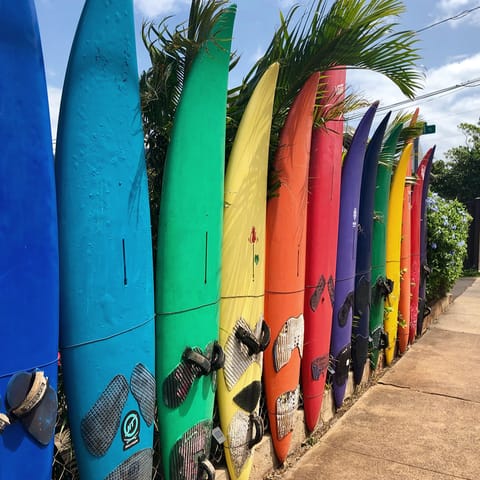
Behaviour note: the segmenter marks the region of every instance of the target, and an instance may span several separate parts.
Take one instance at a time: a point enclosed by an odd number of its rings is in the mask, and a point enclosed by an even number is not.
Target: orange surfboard
[[[305,272],[306,231],[309,160],[314,107],[320,74],[315,73],[307,81],[295,100],[293,104],[281,133],[279,145],[275,160],[275,167],[280,183],[276,196],[270,199],[267,206],[265,310],[265,320],[271,330],[271,341],[264,354],[264,381],[267,409],[274,450],[280,462],[284,463],[289,450],[296,411],[298,407],[300,366],[303,347],[304,324],[303,317]]]

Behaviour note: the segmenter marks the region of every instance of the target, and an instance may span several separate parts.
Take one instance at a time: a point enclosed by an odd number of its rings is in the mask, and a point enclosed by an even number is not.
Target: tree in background
[[[442,160],[438,160],[433,163],[431,185],[433,190],[443,197],[449,199],[456,199],[465,204],[477,197],[480,196],[480,162],[480,120],[477,125],[466,123],[461,123],[459,127],[465,135],[466,141],[465,145],[456,147],[449,150],[446,154],[447,161]]]
[[[253,91],[266,69],[276,60],[281,64],[276,93],[271,136],[270,158],[274,158],[279,135],[293,100],[308,77],[314,72],[340,67],[367,69],[384,74],[394,82],[406,96],[412,98],[419,87],[423,77],[415,65],[420,58],[416,45],[418,38],[412,30],[396,31],[396,20],[405,9],[402,0],[336,0],[327,11],[327,0],[313,0],[309,9],[302,13],[299,6],[293,7],[285,17],[280,14],[280,24],[264,54],[249,71],[240,85],[231,89],[229,95],[227,118],[227,158],[244,110]],[[142,36],[153,66],[142,74],[140,84],[151,206],[153,242],[155,246],[163,169],[176,108],[189,67],[227,4],[225,0],[192,0],[188,23],[179,25],[171,31],[164,19],[157,25],[149,23],[143,25]],[[232,69],[237,62],[232,58]]]

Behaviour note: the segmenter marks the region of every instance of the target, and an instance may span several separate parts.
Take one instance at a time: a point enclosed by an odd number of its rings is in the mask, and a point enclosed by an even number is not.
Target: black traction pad
[[[119,428],[122,412],[128,397],[129,387],[126,378],[122,375],[117,375],[111,381],[85,416],[81,422],[81,433],[87,449],[91,454],[97,457],[103,456],[107,452],[111,445]]]
[[[199,423],[184,433],[180,439],[174,445],[170,453],[170,478],[177,480],[197,480],[201,469],[200,462],[208,458],[210,451],[212,422],[207,420]]]
[[[348,293],[343,304],[339,310],[338,313],[338,323],[340,327],[344,327],[347,323],[348,316],[350,311],[353,306],[354,297],[354,293],[353,291]]]
[[[31,411],[20,417],[21,422],[30,435],[42,445],[48,445],[54,436],[58,405],[57,394],[48,382],[44,396],[35,407]],[[6,399],[6,403],[9,411],[16,409],[23,402],[30,390],[34,374],[27,372],[19,372],[12,376],[7,386]]]
[[[366,313],[367,309],[370,304],[370,298],[371,294],[370,283],[365,276],[361,276],[359,280],[355,289],[354,297],[355,305],[355,315],[359,316]]]
[[[326,355],[315,358],[312,362],[311,365],[311,369],[312,379],[317,382],[320,378],[323,372],[327,370],[329,363],[329,355]]]
[[[315,289],[310,298],[309,304],[312,311],[315,312],[318,307],[319,303],[320,303],[321,297],[325,288],[326,282],[324,275],[322,273]]]
[[[132,393],[139,406],[140,412],[145,422],[149,426],[153,423],[155,414],[155,391],[156,385],[154,376],[150,372],[143,364],[137,364],[132,372],[130,384]]]
[[[347,380],[350,367],[351,353],[351,345],[349,344],[342,349],[337,356],[335,360],[335,371],[334,378],[335,382],[339,387],[345,384]]]
[[[165,379],[162,386],[164,404],[170,408],[177,408],[185,401],[193,384],[198,377],[202,376],[203,372],[201,367],[198,364],[188,361],[183,357],[181,361],[178,365]],[[195,347],[190,350],[203,356],[202,350],[198,347]]]
[[[104,479],[107,480],[151,480],[152,476],[153,454],[153,449],[144,449],[137,452],[123,462]]]
[[[335,298],[335,281],[331,275],[330,275],[327,283],[328,291],[332,307],[333,307]]]
[[[238,406],[244,410],[249,413],[253,413],[259,401],[261,392],[261,381],[254,381],[243,389],[235,396],[233,400]]]

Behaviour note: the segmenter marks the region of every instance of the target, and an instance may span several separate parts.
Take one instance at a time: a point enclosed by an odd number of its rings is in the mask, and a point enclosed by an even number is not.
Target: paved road
[[[382,377],[380,382],[368,390],[348,411],[297,463],[281,476],[286,480],[372,480],[376,479],[415,480],[480,479],[480,279],[461,280],[454,290],[455,301],[424,336]]]

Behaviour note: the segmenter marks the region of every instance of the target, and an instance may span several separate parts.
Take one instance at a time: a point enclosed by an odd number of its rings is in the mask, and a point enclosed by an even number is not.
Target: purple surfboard
[[[370,128],[379,102],[375,102],[367,111],[357,127],[349,149],[345,157],[342,169],[340,201],[340,206],[336,276],[330,355],[333,359],[333,367],[335,371],[332,383],[336,408],[341,406],[344,398],[351,358],[352,311],[354,296],[357,239],[358,235],[358,216],[363,165]]]

